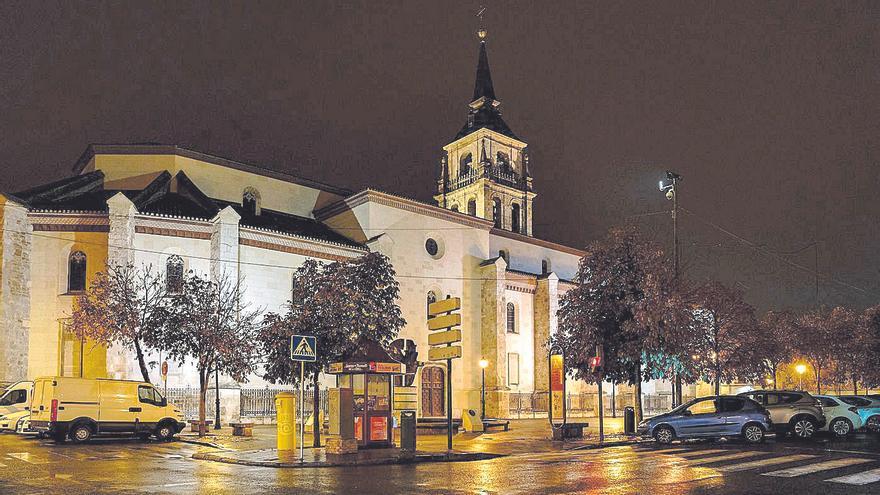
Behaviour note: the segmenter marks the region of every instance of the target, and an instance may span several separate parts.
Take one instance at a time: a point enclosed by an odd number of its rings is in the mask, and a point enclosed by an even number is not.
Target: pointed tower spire
[[[486,46],[486,31],[482,29],[477,33],[481,40],[480,45],[473,98],[473,102],[483,97],[491,101],[496,100],[490,71]]]

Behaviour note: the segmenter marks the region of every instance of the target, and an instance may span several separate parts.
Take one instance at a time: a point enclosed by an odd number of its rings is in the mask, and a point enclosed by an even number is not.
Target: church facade
[[[486,360],[487,415],[507,417],[509,393],[547,390],[547,340],[555,330],[559,298],[569,289],[583,251],[533,237],[532,225],[534,192],[527,143],[513,133],[501,116],[490,73],[485,38],[481,32],[475,87],[464,126],[444,149],[439,173],[432,205],[377,190],[353,191],[171,145],[90,145],[74,166],[70,177],[24,191],[2,195],[2,242],[0,246],[0,381],[9,382],[44,375],[140,378],[136,361],[129,352],[77,340],[65,329],[75,299],[109,263],[148,266],[174,274],[186,269],[214,276],[228,272],[241,279],[253,306],[279,312],[290,298],[293,271],[307,259],[343,260],[376,250],[390,257],[400,284],[400,305],[407,323],[400,336],[415,341],[421,362],[415,376],[420,417],[445,416],[445,362],[427,362],[428,339],[426,303],[449,296],[462,298],[462,359],[455,360],[452,390],[455,412],[480,406],[481,358]],[[171,366],[168,386],[197,384],[194,367]]]

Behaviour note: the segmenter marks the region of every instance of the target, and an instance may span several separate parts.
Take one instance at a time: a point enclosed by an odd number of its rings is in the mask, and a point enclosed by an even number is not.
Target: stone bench
[[[189,420],[188,423],[190,424],[191,430],[189,431],[197,433],[199,432],[199,421],[197,420]],[[210,428],[210,422],[206,420],[204,423],[205,425],[205,431],[208,431]]]
[[[249,422],[234,422],[229,424],[233,430],[233,436],[252,437],[253,435],[253,423]]]
[[[487,419],[482,420],[483,425],[486,430],[490,428],[503,428],[503,431],[508,431],[509,429],[510,421],[506,420],[496,419],[491,419],[487,418]]]
[[[583,430],[589,426],[589,423],[567,423],[560,427],[553,427],[553,440],[562,440],[570,438],[583,438]]]

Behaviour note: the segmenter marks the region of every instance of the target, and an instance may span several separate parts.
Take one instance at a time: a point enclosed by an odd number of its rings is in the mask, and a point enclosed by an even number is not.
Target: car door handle
[[[140,407],[130,407],[129,410],[129,412],[141,412],[142,410],[142,408]]]

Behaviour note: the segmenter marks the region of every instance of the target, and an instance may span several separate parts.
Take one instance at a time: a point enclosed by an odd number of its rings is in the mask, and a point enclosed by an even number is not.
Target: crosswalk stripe
[[[729,465],[718,468],[719,471],[726,472],[735,472],[775,465],[815,458],[817,456],[811,455],[788,455],[790,456],[785,456],[746,462]]]
[[[711,454],[715,454],[719,453],[728,452],[728,450],[724,449],[703,449],[701,450],[691,451],[683,453],[675,454],[674,455],[687,458],[694,457],[698,457],[704,455]]]
[[[766,454],[766,452],[758,451],[747,451],[743,452],[739,452],[731,454],[698,459],[690,461],[688,463],[692,466],[700,465],[723,461],[739,459]]]
[[[854,474],[830,479],[825,481],[854,485],[864,485],[880,481],[880,468],[875,469]]]
[[[818,463],[814,463],[782,470],[761,474],[764,476],[785,477],[790,478],[818,472],[870,462],[872,461],[871,459],[855,458],[841,458]]]
[[[647,450],[645,451],[647,452],[666,455],[667,454],[676,454],[684,452],[691,452],[693,449],[683,448],[676,449],[665,449],[659,450],[655,449]]]

